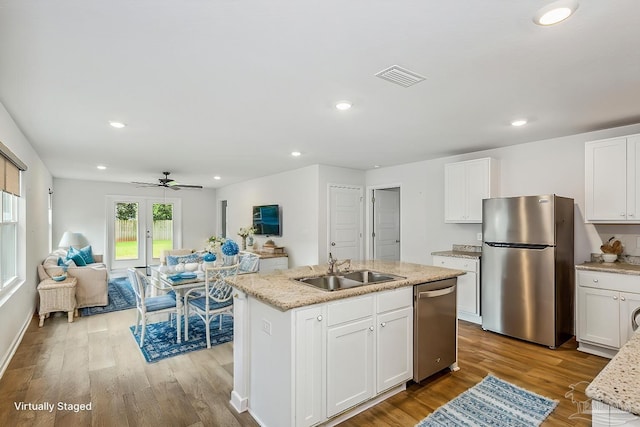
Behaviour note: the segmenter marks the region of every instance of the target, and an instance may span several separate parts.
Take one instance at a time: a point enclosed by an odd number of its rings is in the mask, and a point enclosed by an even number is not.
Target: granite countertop
[[[587,388],[585,392],[588,397],[602,402],[608,405],[636,415],[640,415],[640,397],[638,393],[640,389],[640,328],[632,337],[619,351],[616,355],[595,378]]]
[[[432,252],[431,255],[441,256],[445,256],[461,258],[468,258],[477,259],[481,258],[481,252],[469,251],[448,250],[450,251],[440,251]]]
[[[617,262],[612,263],[596,262],[587,262],[575,266],[577,270],[597,271],[604,272],[633,275],[640,275],[640,265]]]
[[[482,253],[481,251],[483,246],[464,244],[452,244],[452,250],[432,252],[431,255],[452,257],[477,259],[481,258]]]
[[[328,265],[305,266],[263,274],[250,274],[237,277],[236,288],[282,311],[286,311],[294,308],[346,298],[376,292],[410,286],[422,283],[450,278],[465,274],[464,271],[432,266],[402,262],[390,261],[371,260],[351,263],[351,270],[365,269],[402,276],[407,278],[398,280],[335,291],[324,291],[292,280],[298,278],[320,276],[326,274]]]

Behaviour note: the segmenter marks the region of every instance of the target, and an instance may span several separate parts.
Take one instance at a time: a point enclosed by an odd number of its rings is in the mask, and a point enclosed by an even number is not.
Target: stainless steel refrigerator
[[[572,336],[574,328],[574,199],[550,195],[544,195],[487,199],[483,200],[483,244],[481,260],[481,312],[483,329],[555,348]]]

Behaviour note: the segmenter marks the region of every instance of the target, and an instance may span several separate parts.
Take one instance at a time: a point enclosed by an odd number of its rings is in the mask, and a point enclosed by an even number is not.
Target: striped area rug
[[[552,400],[526,390],[502,380],[492,375],[488,375],[482,381],[438,409],[420,422],[416,427],[439,427],[444,426],[458,427],[465,426],[482,427],[487,426],[522,427],[539,426],[557,405],[558,401]]]

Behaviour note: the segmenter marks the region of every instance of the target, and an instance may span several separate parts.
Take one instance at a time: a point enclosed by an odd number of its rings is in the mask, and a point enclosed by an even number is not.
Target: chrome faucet
[[[331,253],[329,253],[329,257],[328,261],[329,267],[327,273],[328,274],[337,274],[340,272],[338,268],[339,266],[344,264],[349,263],[349,267],[346,269],[350,269],[350,265],[351,261],[350,259],[347,259],[340,261],[333,257]]]

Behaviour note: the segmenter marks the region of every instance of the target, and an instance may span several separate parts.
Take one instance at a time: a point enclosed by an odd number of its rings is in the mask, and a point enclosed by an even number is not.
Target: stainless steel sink
[[[354,271],[316,277],[296,279],[295,280],[325,291],[332,291],[385,282],[404,279],[405,277],[395,275],[386,273],[382,273],[368,270],[358,270]]]

